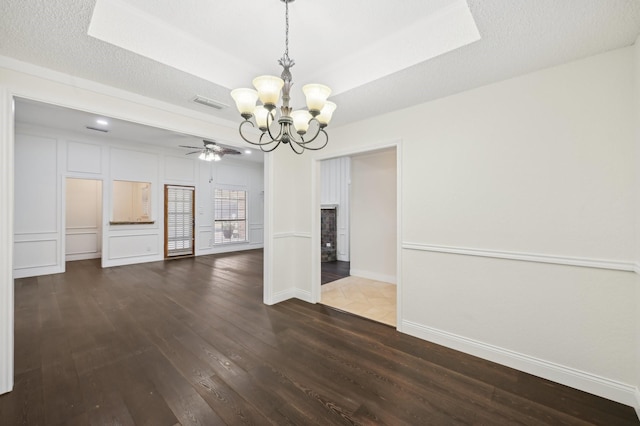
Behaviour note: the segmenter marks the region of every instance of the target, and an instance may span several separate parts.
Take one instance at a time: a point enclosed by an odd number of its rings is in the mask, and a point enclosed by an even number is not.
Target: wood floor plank
[[[41,369],[33,369],[17,375],[14,382],[14,389],[11,393],[0,396],[0,424],[5,425],[35,425],[46,424],[45,419],[44,400]]]
[[[179,422],[183,425],[206,425],[225,424],[222,420],[198,393],[192,385],[181,375],[161,352],[154,348],[150,348],[137,356],[138,362],[147,375],[151,379]]]
[[[78,416],[83,413],[86,409],[83,396],[73,360],[68,356],[42,366],[42,382],[46,424],[61,424],[67,419],[71,419]]]
[[[272,306],[262,304],[262,250],[254,250],[102,269],[98,260],[68,262],[67,273],[15,280],[15,338],[16,372],[14,392],[0,396],[0,425],[101,425],[106,424],[172,426],[182,424],[307,425],[311,424],[406,425],[428,424],[547,425],[639,425],[634,409],[400,333],[393,328],[318,305],[291,300]]]

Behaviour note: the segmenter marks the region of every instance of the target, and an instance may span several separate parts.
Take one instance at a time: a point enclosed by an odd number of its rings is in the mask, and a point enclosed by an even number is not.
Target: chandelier
[[[231,94],[241,115],[244,119],[239,126],[240,136],[248,143],[259,146],[262,151],[270,152],[276,149],[281,143],[288,144],[295,153],[302,154],[305,149],[316,150],[324,148],[328,141],[328,135],[325,130],[337,105],[327,100],[332,90],[328,87],[320,84],[306,84],[302,89],[306,99],[307,110],[299,110],[293,111],[289,105],[290,99],[290,90],[293,83],[290,69],[295,63],[293,59],[289,58],[289,27],[288,4],[295,0],[281,0],[285,5],[285,50],[282,58],[277,62],[284,68],[280,77],[266,75],[257,77],[253,80],[253,84],[256,89],[242,88],[232,90]],[[242,130],[248,125],[258,128],[261,132],[259,139],[252,141]],[[276,106],[279,100],[282,91],[282,103],[279,116],[277,116]],[[255,105],[259,98],[261,105]]]

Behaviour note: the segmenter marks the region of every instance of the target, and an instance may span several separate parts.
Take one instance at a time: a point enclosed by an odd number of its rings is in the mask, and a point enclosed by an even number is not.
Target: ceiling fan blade
[[[191,146],[179,145],[179,147],[186,148],[194,149],[198,149],[200,150],[203,148]]]
[[[230,148],[221,148],[220,152],[225,154],[229,154],[236,155],[241,154],[241,152],[237,150]]]
[[[202,150],[198,150],[198,151],[189,152],[184,155],[189,155],[202,152]]]

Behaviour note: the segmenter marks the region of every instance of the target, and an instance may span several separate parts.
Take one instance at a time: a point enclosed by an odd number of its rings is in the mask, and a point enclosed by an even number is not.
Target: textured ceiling
[[[175,155],[190,155],[195,150],[181,147],[188,146],[199,148],[203,146],[203,138],[183,134],[130,122],[102,116],[91,113],[24,99],[17,99],[15,103],[15,122],[24,125],[34,125],[65,130],[93,137],[118,141],[130,141],[165,148],[167,153],[171,153]],[[231,157],[237,160],[260,163],[264,161],[264,154],[258,150],[243,145],[240,155]],[[219,145],[225,147],[232,147],[218,141],[214,140]],[[100,120],[105,120],[106,124],[101,123]],[[108,130],[103,133],[99,130]]]
[[[406,107],[476,87],[612,49],[631,45],[640,31],[640,0],[467,0],[482,40],[399,71],[333,97],[338,106],[332,127],[389,111]],[[1,0],[0,5],[0,55],[52,69],[237,122],[240,118],[233,107],[218,111],[190,102],[197,94],[232,105],[228,88],[86,35],[96,0]],[[303,31],[305,19],[321,22],[325,31],[335,32],[352,48],[369,39],[384,39],[417,19],[425,0],[407,0],[400,2],[376,0],[358,1],[360,8],[348,7],[351,2],[298,0],[292,4],[292,49],[306,49],[325,61],[332,61],[331,45],[322,46],[320,34]],[[192,23],[202,32],[211,13],[211,23],[235,23],[224,27],[225,33],[198,33],[201,39],[217,44],[216,48],[240,50],[244,47],[236,43],[235,31],[250,31],[266,57],[276,60],[282,53],[282,41],[267,42],[266,32],[283,36],[282,16],[258,28],[245,26],[239,4],[252,4],[258,11],[270,8],[281,14],[283,4],[277,0],[208,1],[206,9],[199,0],[170,1],[131,0],[131,6],[143,9],[158,3],[175,15],[174,27],[190,25],[181,12],[187,9],[191,12],[202,6],[200,21]],[[378,60],[382,64],[388,59],[382,52]],[[303,54],[298,58],[292,51],[290,55],[300,63]],[[349,23],[358,23],[356,33]]]
[[[299,107],[304,107],[303,95],[300,88],[307,83],[323,83],[332,88],[335,95],[344,92],[481,39],[465,0],[405,0],[401,2],[376,3],[376,8],[371,10],[372,0],[326,0],[315,2],[307,0],[290,4],[289,53],[295,61],[292,101],[301,100]],[[258,75],[271,74],[279,75],[282,71],[276,60],[285,51],[285,4],[271,1],[253,2],[234,2],[230,8],[221,8],[217,2],[159,0],[147,1],[97,0],[89,28],[89,35],[231,89],[246,86]],[[249,30],[265,27],[265,23],[270,23],[268,32]],[[238,16],[242,17],[242,25],[238,26]]]

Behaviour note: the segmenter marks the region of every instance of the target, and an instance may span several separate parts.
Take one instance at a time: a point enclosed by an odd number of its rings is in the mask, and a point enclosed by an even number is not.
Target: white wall
[[[63,245],[64,219],[61,208],[61,199],[62,193],[61,182],[58,178],[58,153],[60,146],[56,138],[42,135],[28,134],[20,134],[16,136],[15,151],[15,213],[14,234],[14,274],[16,278],[27,276],[62,272],[64,255]]]
[[[15,237],[15,277],[33,276],[64,271],[65,243],[74,245],[70,250],[76,252],[77,244],[91,242],[78,240],[92,238],[87,232],[65,238],[65,207],[64,190],[60,184],[68,177],[97,179],[105,182],[101,216],[105,219],[98,225],[103,236],[102,267],[161,260],[164,256],[164,184],[177,184],[195,186],[197,192],[196,255],[263,247],[263,168],[261,163],[250,163],[226,158],[212,165],[192,157],[186,158],[182,152],[129,141],[117,140],[99,135],[89,137],[85,135],[48,128],[18,125],[16,132],[16,192],[19,196],[15,211],[18,218]],[[243,244],[214,245],[211,232],[213,228],[213,189],[220,185],[248,191],[249,241]],[[113,187],[116,181],[150,182],[150,219],[153,223],[120,224],[110,223],[113,219],[114,195]],[[134,212],[132,221],[142,213]]]
[[[350,189],[350,167],[351,161],[350,157],[341,157],[321,161],[321,205],[335,206],[337,215],[336,221],[337,231],[336,249],[337,253],[337,260],[342,261],[350,261],[350,225],[349,221],[350,215],[349,195]]]
[[[258,248],[263,247],[264,237],[264,174],[262,164],[237,161],[232,158],[225,157],[221,162],[199,162],[199,177],[196,197],[197,225],[197,254],[208,254],[223,251]],[[247,202],[248,206],[247,215],[247,230],[249,241],[245,243],[231,244],[224,246],[214,245],[214,217],[213,206],[214,192],[216,188],[247,191]]]
[[[392,149],[353,156],[351,162],[351,256],[350,275],[396,284],[397,225],[396,204],[396,151]]]
[[[68,261],[97,258],[101,258],[102,240],[102,181],[95,179],[87,179],[67,178],[65,182],[66,205],[65,248],[65,260]]]
[[[317,184],[315,160],[378,147],[401,139],[401,184],[402,262],[399,271],[399,330],[628,404],[634,404],[639,353],[637,276],[633,273],[635,216],[634,141],[633,48],[625,48],[544,70],[331,130],[331,142],[321,153],[308,153],[297,163],[284,157],[272,184],[282,193],[302,197],[295,212],[296,233],[312,232],[316,218],[312,202],[305,201],[305,191]],[[313,271],[294,284],[300,293],[312,292]],[[273,257],[272,269],[291,267],[291,261]],[[298,247],[298,256],[313,256],[314,248],[309,244]],[[285,213],[275,202],[274,215]],[[282,177],[296,175],[295,185]]]
[[[104,211],[105,223],[104,241],[102,265],[104,267],[161,260],[164,256],[164,232],[163,171],[162,167],[163,153],[156,148],[140,144],[130,143],[125,146],[123,141],[111,141],[107,146],[108,173],[105,186],[105,207]],[[150,184],[151,224],[120,225],[110,223],[113,219],[113,184],[114,180],[123,181],[145,182]]]

